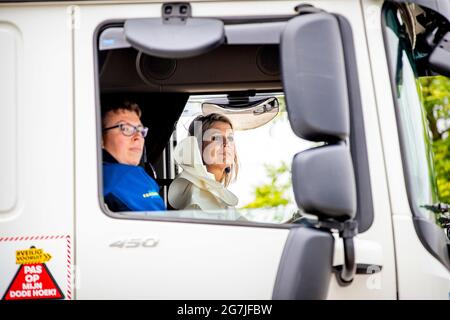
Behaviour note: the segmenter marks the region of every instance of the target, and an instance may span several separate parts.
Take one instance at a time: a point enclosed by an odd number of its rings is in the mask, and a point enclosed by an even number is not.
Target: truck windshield
[[[421,14],[412,8],[392,6],[385,11],[385,33],[387,44],[391,75],[395,82],[395,97],[397,101],[397,119],[401,136],[402,152],[404,170],[408,184],[410,202],[415,215],[433,220],[439,224],[438,216],[425,206],[439,202],[450,203],[450,139],[448,133],[450,129],[450,79],[439,75],[434,75],[431,70],[427,70],[426,62],[427,53],[421,45],[417,18]]]

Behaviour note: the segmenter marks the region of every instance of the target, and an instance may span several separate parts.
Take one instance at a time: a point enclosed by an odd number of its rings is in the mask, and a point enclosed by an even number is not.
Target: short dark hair
[[[105,121],[106,115],[110,112],[116,113],[120,111],[120,110],[124,110],[132,112],[135,112],[138,116],[140,118],[142,114],[142,112],[137,103],[128,100],[124,100],[118,103],[109,103],[105,106],[107,107],[102,108],[102,126],[105,126]]]

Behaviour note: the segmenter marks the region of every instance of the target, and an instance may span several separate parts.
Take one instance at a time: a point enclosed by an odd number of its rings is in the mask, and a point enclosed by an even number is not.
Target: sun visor
[[[202,18],[187,18],[179,23],[168,23],[164,18],[141,18],[126,20],[124,27],[125,37],[127,41],[135,48],[149,55],[164,58],[169,58],[173,59],[194,57],[209,52],[225,42],[224,27],[222,20]]]
[[[246,107],[238,107],[219,102],[206,102],[202,103],[202,114],[207,115],[212,113],[216,113],[224,115],[230,119],[233,125],[234,130],[247,130],[256,128],[262,126],[275,118],[279,111],[279,103],[277,97],[271,97],[264,99],[255,101],[248,103]]]

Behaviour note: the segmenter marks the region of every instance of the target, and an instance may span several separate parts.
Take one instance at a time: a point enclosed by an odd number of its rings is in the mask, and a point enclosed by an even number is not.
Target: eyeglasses
[[[148,128],[140,125],[138,126],[134,126],[130,124],[126,123],[122,123],[117,125],[103,129],[103,132],[112,129],[116,128],[120,128],[122,134],[129,137],[134,135],[138,131],[144,139],[146,137],[148,132]]]
[[[218,144],[223,144],[225,140],[226,142],[227,140],[227,144],[233,144],[234,142],[234,137],[233,135],[229,135],[228,137],[221,136],[223,135],[216,135],[218,134],[211,136],[211,141],[212,141]]]

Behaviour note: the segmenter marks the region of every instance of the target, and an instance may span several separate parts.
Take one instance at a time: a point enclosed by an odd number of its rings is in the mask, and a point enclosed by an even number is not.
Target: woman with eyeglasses
[[[175,179],[169,187],[168,200],[171,206],[176,209],[199,209],[203,210],[232,209],[237,205],[238,199],[232,192],[227,189],[230,183],[236,179],[238,172],[238,162],[232,122],[226,116],[215,113],[195,118],[189,126],[189,136],[178,144],[174,152],[175,161],[184,169]]]
[[[166,210],[163,200],[159,194],[159,187],[155,180],[147,174],[143,168],[139,165],[143,152],[145,138],[149,129],[144,127],[140,121],[141,111],[137,104],[126,101],[124,103],[110,107],[104,111],[102,118],[103,178],[103,190],[104,200],[109,210],[116,212],[121,211],[159,211]]]

